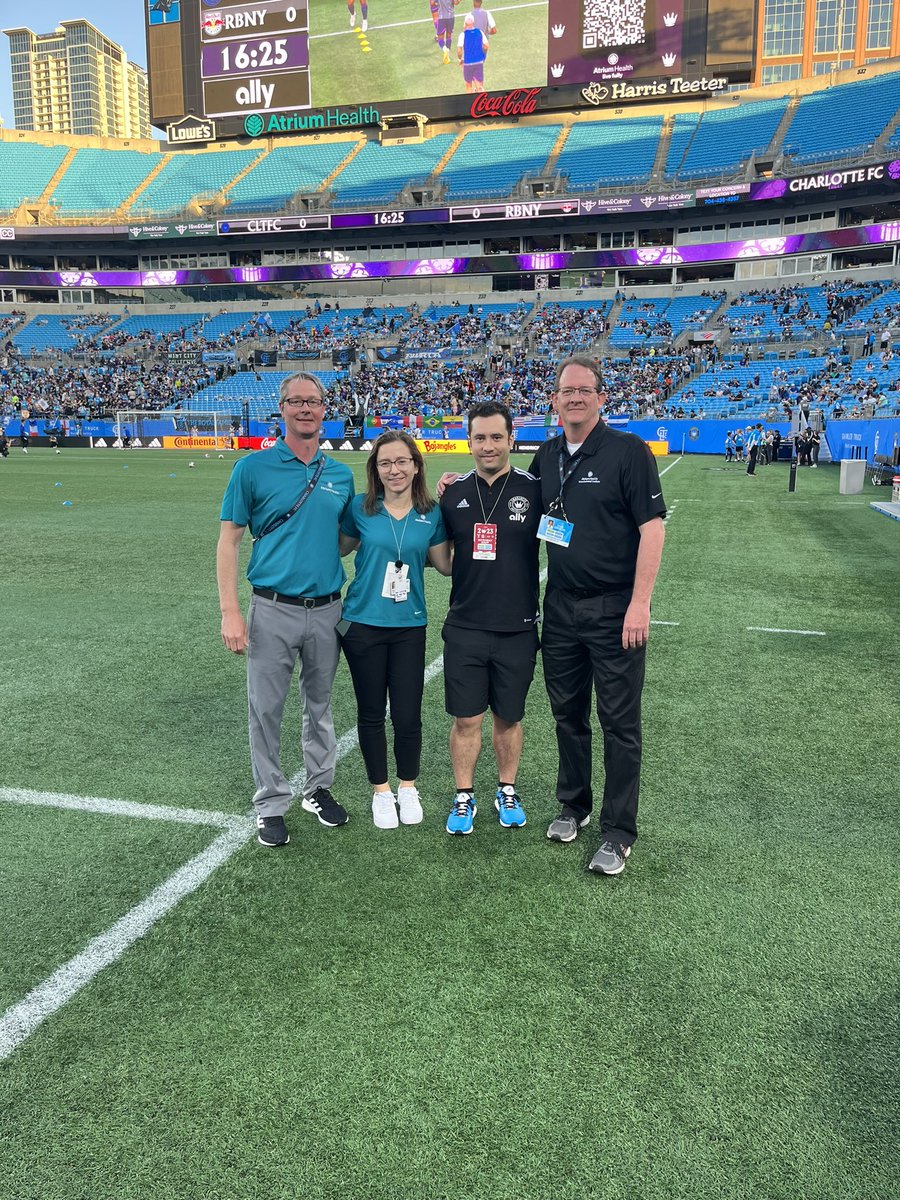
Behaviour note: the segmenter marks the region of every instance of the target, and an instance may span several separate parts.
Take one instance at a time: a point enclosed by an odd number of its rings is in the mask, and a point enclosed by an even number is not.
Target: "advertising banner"
[[[457,439],[434,440],[428,439],[416,439],[416,443],[418,447],[423,455],[437,454],[458,453],[462,452],[463,447],[461,440]]]
[[[166,436],[162,438],[162,444],[164,449],[188,449],[219,450],[232,448],[232,439],[230,435],[217,437],[213,436],[192,436],[182,435],[180,436]]]

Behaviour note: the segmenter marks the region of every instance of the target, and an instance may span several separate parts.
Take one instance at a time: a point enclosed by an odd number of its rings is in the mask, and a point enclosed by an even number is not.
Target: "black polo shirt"
[[[536,536],[541,514],[541,484],[531,474],[516,468],[512,468],[490,486],[472,470],[447,487],[441,500],[441,509],[448,536],[454,543],[450,605],[446,622],[452,625],[498,632],[517,632],[535,627],[539,612],[539,542]],[[484,522],[497,525],[497,557],[494,561],[473,560],[474,525]]]
[[[609,585],[633,584],[640,536],[639,526],[654,518],[665,516],[666,511],[656,462],[647,444],[635,435],[607,427],[602,420],[592,430],[575,456],[569,456],[563,434],[544,443],[533,459],[529,472],[540,477],[544,512],[548,511],[560,494],[560,453],[565,477],[575,465],[562,491],[562,507],[566,517],[575,527],[568,548],[548,543],[548,585],[565,590],[599,590]]]

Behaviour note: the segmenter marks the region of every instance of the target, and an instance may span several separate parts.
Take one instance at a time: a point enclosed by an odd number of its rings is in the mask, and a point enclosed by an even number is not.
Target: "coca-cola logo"
[[[271,448],[276,445],[276,438],[266,437],[261,440],[260,448],[263,449]]]
[[[527,115],[535,112],[541,87],[514,89],[504,94],[477,93],[471,105],[471,118],[478,119],[485,117],[501,117]]]

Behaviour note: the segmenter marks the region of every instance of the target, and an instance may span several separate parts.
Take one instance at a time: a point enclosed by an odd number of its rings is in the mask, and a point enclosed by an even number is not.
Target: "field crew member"
[[[592,810],[591,704],[593,691],[604,740],[605,783],[600,818],[600,844],[589,869],[610,875],[620,874],[636,837],[642,740],[641,701],[650,618],[650,602],[663,548],[665,506],[656,463],[647,445],[634,435],[609,428],[599,418],[606,397],[599,368],[589,356],[575,354],[558,364],[552,402],[562,424],[562,435],[543,444],[529,468],[541,481],[544,516],[539,535],[548,545],[548,574],[542,632],[542,655],[545,681],[556,726],[559,757],[557,797],[563,807],[546,834],[552,840],[569,843],[589,821]]]
[[[297,660],[303,717],[302,742],[305,773],[302,808],[315,814],[322,825],[333,827],[346,823],[347,813],[331,794],[336,761],[336,744],[331,707],[331,693],[340,652],[335,627],[341,616],[340,590],[346,579],[339,552],[339,524],[355,492],[351,469],[324,456],[318,445],[325,409],[325,391],[317,376],[300,371],[282,381],[279,406],[286,433],[273,446],[236,462],[223,500],[217,562],[222,638],[229,650],[241,655],[247,650],[250,750],[256,790],[254,795],[259,843],[270,848],[290,842],[284,818],[292,799],[292,789],[281,768],[280,743],[283,712]],[[246,624],[237,598],[238,550],[247,526],[255,539],[247,573],[253,592]]]

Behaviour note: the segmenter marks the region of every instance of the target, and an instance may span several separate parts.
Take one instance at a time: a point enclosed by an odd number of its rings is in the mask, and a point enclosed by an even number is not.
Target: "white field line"
[[[659,472],[660,478],[664,475],[675,466],[679,464],[683,460],[684,456],[683,453],[671,463]]]
[[[434,25],[432,17],[380,25],[368,24],[367,33],[394,28],[408,27],[423,24]],[[535,7],[547,8],[549,0],[531,0],[531,2],[503,7],[491,6],[490,11],[493,15]],[[309,35],[309,41],[338,36],[351,35],[356,33],[358,28],[361,33],[361,26],[357,25],[323,34]]]
[[[183,899],[197,890],[219,866],[223,865],[254,836],[255,827],[249,819],[228,814],[55,793],[40,793],[24,789],[0,788],[0,802],[54,807],[91,812],[210,826],[223,830],[212,844],[177,870],[154,891],[18,1002],[0,1016],[0,1063],[10,1056],[45,1020],[59,1010],[104,969],[115,962]],[[339,739],[337,751],[339,761],[357,746],[356,727]],[[428,668],[434,675],[443,666],[440,658]]]
[[[761,632],[777,634],[788,634],[804,636],[827,636],[825,631],[806,630],[766,627],[746,627],[747,631]]]
[[[650,624],[658,626],[679,627],[681,622],[673,621],[668,621],[651,619]]]

